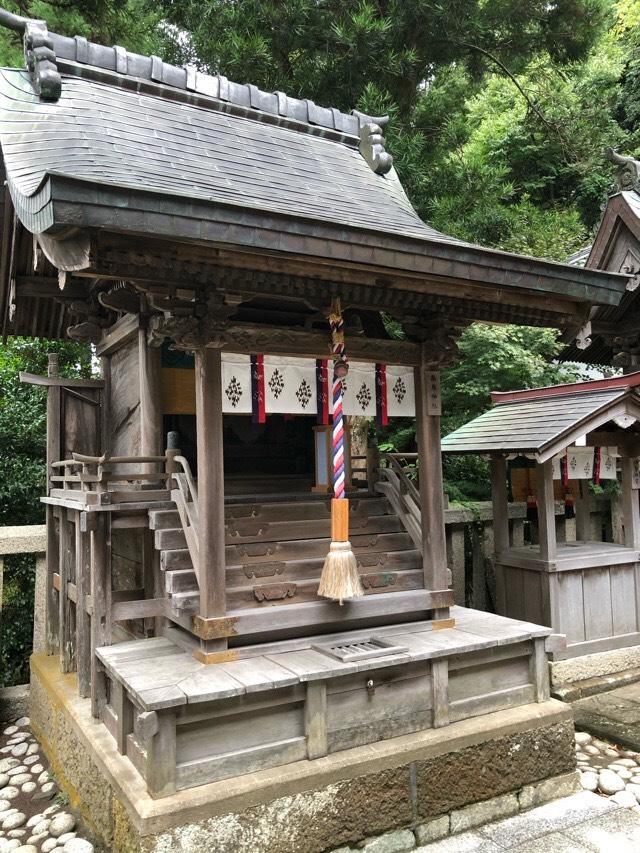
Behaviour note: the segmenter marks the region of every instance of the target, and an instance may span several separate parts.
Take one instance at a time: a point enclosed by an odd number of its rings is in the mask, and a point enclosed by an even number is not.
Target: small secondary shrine
[[[640,435],[640,372],[618,377],[528,390],[492,394],[493,408],[442,439],[444,453],[477,453],[490,457],[494,528],[497,613],[551,626],[555,634],[567,636],[552,651],[554,661],[606,652],[640,643]],[[507,512],[510,476],[522,469],[512,467],[526,459],[533,468],[535,494],[530,497],[528,511],[538,540],[527,544],[513,542]],[[618,481],[622,496],[622,542],[603,542],[603,531],[594,529],[591,516],[593,494],[589,484]],[[566,500],[566,515],[575,516],[576,537],[568,541],[556,524],[556,497]]]
[[[47,376],[21,377],[47,388],[47,655],[33,655],[32,720],[71,790],[79,781],[78,761],[94,783],[77,801],[108,789],[85,810],[110,849],[139,849],[143,835],[194,822],[189,849],[254,850],[264,803],[301,792],[321,792],[311,819],[302,804],[288,819],[280,840],[263,849],[318,851],[414,820],[406,805],[438,813],[466,803],[473,785],[456,772],[457,788],[432,807],[434,765],[449,779],[447,755],[466,731],[468,754],[489,761],[477,744],[520,735],[495,754],[512,756],[484,797],[561,772],[574,758],[567,711],[549,702],[545,650],[548,628],[453,607],[445,544],[440,439],[439,369],[456,355],[456,337],[474,320],[582,329],[593,305],[616,306],[628,277],[523,257],[464,243],[439,233],[420,220],[403,191],[381,132],[387,119],[343,112],[130,52],[48,32],[46,24],[0,12],[0,22],[24,34],[26,68],[0,70],[0,144],[2,148],[0,316],[4,333],[91,342],[101,366],[100,378],[66,380],[52,356]],[[416,484],[395,468],[393,459],[351,459],[347,416],[416,418],[419,479]],[[205,841],[207,817],[223,837],[227,812],[242,818],[232,841]],[[535,739],[536,764],[517,761],[527,737]],[[387,335],[384,314],[402,324],[403,340]],[[135,842],[118,840],[126,823]],[[378,466],[388,473],[378,489]]]

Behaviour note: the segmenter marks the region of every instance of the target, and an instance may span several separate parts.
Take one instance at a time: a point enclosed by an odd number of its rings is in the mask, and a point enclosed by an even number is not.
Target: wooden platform
[[[454,608],[456,626],[434,631],[431,623],[418,623],[312,638],[304,648],[288,648],[286,643],[253,648],[253,656],[209,666],[202,665],[168,639],[160,638],[124,643],[96,650],[110,684],[110,699],[101,715],[120,748],[144,777],[153,796],[162,796],[181,789],[307,758],[311,759],[349,748],[548,698],[548,680],[544,641],[550,629],[476,611]]]
[[[525,545],[501,551],[498,557],[500,564],[540,571],[563,571],[602,566],[627,564],[640,561],[640,553],[637,549],[608,542],[590,541],[576,541],[572,542],[558,542],[556,554],[553,559],[544,559],[541,555],[539,545]]]

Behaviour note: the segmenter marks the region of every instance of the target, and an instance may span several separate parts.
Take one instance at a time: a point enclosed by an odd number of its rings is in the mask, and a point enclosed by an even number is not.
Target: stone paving
[[[572,702],[575,718],[576,729],[588,730],[602,739],[609,740],[633,750],[640,751],[640,682],[634,683]]]
[[[29,729],[29,717],[21,717],[11,724],[3,726],[0,736],[0,853],[57,853],[94,853],[94,845],[78,835],[75,816],[64,805],[64,799],[49,771],[47,762],[39,745]]]

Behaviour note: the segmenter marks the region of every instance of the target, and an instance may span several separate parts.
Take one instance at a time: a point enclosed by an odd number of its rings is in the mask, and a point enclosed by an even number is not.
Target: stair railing
[[[197,489],[188,460],[180,455],[173,455],[172,451],[167,451],[168,463],[168,469],[175,488],[171,488],[171,498],[175,504],[180,518],[188,549],[199,586],[200,575],[198,542],[199,520],[199,509]]]
[[[419,474],[417,453],[381,453],[378,474],[379,478],[375,485],[375,490],[386,497],[399,517],[417,549],[422,551],[422,526],[420,494],[416,484]]]

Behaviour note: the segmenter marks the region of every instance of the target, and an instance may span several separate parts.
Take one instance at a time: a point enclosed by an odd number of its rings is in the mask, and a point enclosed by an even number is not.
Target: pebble
[[[8,758],[0,760],[0,772],[5,774],[9,770],[16,766],[17,766],[21,763],[14,758]]]
[[[66,833],[73,831],[76,824],[75,818],[67,813],[63,812],[54,816],[48,830],[51,836],[55,837],[59,837]]]
[[[41,853],[51,853],[57,846],[58,839],[54,838],[49,838],[41,844]]]
[[[60,806],[56,804],[50,806],[44,810],[43,815],[46,817],[55,813],[59,811],[60,810]]]
[[[638,803],[635,796],[632,792],[626,790],[622,790],[615,793],[610,799],[617,804],[626,808],[636,807]]]
[[[636,762],[632,759],[623,757],[618,759],[616,763],[624,767],[637,767]]]
[[[42,764],[41,763],[37,763],[30,766],[30,772],[33,774],[39,774],[43,772],[44,768]],[[34,758],[33,756],[29,758]]]
[[[14,785],[19,786],[27,782],[32,781],[32,776],[28,773],[21,773],[17,774],[11,778],[11,784]]]
[[[625,789],[624,781],[614,772],[605,768],[599,773],[598,786],[601,792],[608,795],[612,795]]]
[[[28,726],[30,723],[30,719],[28,716],[24,716],[16,720],[15,724],[17,727],[21,727]]]
[[[36,824],[32,825],[33,827],[33,834],[38,835],[45,833],[47,833],[51,822],[49,819],[45,818],[40,820]]]
[[[18,726],[16,725],[11,725],[3,730],[3,735],[8,736],[12,735],[18,732]]]
[[[590,761],[591,759],[590,755],[587,754],[583,752],[578,752],[576,755],[576,760],[581,761]]]
[[[583,789],[595,792],[598,787],[598,775],[594,772],[586,772],[581,775],[580,783],[581,783]]]
[[[44,820],[44,815],[39,813],[29,818],[26,825],[28,827],[36,826],[39,823]]]
[[[21,812],[17,812],[5,818],[2,823],[2,829],[6,831],[22,827],[26,823],[27,819],[26,815]]]
[[[64,846],[65,843],[73,838],[77,837],[77,832],[68,832],[58,837],[58,846]]]
[[[29,781],[21,784],[21,792],[25,794],[30,794],[34,793],[37,789],[37,785],[34,781]]]
[[[40,748],[38,744],[37,743],[33,743],[28,747],[27,754],[28,755],[39,754]]]
[[[617,773],[618,776],[625,781],[630,780],[633,774],[626,768],[610,767],[610,769]]]
[[[42,793],[49,793],[54,791],[57,787],[54,781],[49,781],[42,785],[41,788]]]
[[[12,768],[6,774],[10,777],[26,772],[28,768],[23,765],[19,765]]]
[[[8,800],[12,800],[16,798],[20,793],[19,789],[13,786],[7,786],[0,790],[0,799]]]
[[[38,853],[38,850],[36,846],[31,844],[26,844],[15,848],[16,853]]]
[[[584,753],[592,756],[594,755],[598,755],[599,751],[598,748],[591,744],[584,745],[583,751]],[[617,756],[617,753],[614,754]]]
[[[30,755],[32,756],[26,756],[23,760],[24,765],[30,766],[32,765],[39,760],[39,756],[35,755]]]
[[[49,837],[47,833],[42,833],[44,834],[30,836],[27,840],[27,844],[39,845]]]
[[[0,788],[2,788],[9,784],[9,782],[10,778],[8,774],[2,773],[4,774],[0,774]]]
[[[606,747],[603,751],[606,756],[616,758],[619,756],[618,751],[610,747]]]
[[[64,853],[94,853],[94,846],[87,840],[79,838],[73,838],[66,842],[66,843],[62,849]]]
[[[45,771],[41,772],[37,779],[37,783],[41,785],[42,785],[47,782],[50,781],[50,776],[48,771]]]
[[[18,839],[4,840],[6,839],[0,839],[0,853],[8,853],[8,851],[12,851],[22,846]]]
[[[25,743],[20,743],[11,749],[11,755],[15,757],[19,757],[24,755],[28,752],[29,746]]]
[[[589,733],[585,732],[576,731],[574,737],[576,743],[582,745],[588,744],[592,741],[592,737]]]
[[[24,829],[16,829],[8,831],[7,835],[10,838],[20,838],[24,837],[28,832]]]
[[[632,783],[627,783],[626,790],[631,792],[635,796],[637,801],[640,802],[640,785]]]
[[[10,802],[11,801],[2,799],[1,801],[0,799],[0,814],[7,811],[11,808]]]

